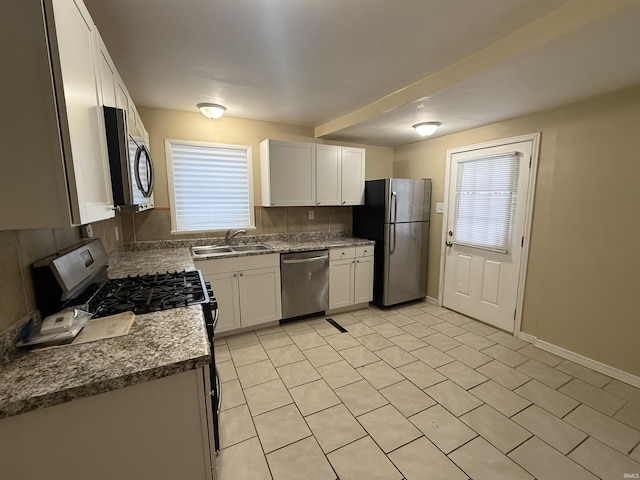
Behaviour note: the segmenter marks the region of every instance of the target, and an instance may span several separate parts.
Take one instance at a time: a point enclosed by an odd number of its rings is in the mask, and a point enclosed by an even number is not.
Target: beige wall
[[[435,215],[435,203],[443,201],[446,149],[534,132],[541,132],[541,144],[523,315],[522,330],[543,340],[635,375],[640,375],[640,357],[638,353],[640,298],[640,199],[640,156],[637,145],[638,126],[640,122],[640,86],[571,104],[555,109],[488,126],[396,148],[394,154],[394,177],[432,177],[434,185],[428,289],[428,295],[437,298],[442,227],[442,215]]]
[[[225,116],[217,120],[210,120],[196,112],[184,112],[140,107],[139,112],[150,137],[150,145],[156,168],[155,210],[122,217],[126,241],[140,241],[179,238],[203,237],[205,234],[181,235],[171,235],[164,139],[172,139],[243,145],[252,146],[254,200],[256,207],[256,233],[281,233],[322,230],[328,228],[335,230],[350,229],[351,207],[316,208],[316,221],[308,221],[308,208],[261,208],[260,142],[267,138],[322,143],[321,139],[313,138],[313,128],[236,118]],[[357,145],[366,148],[366,179],[391,177],[393,161],[393,148]],[[355,145],[341,142],[340,145]]]

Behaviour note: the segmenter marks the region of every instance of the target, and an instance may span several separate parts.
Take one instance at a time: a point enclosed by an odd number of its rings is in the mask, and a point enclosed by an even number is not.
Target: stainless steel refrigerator
[[[353,214],[353,236],[374,240],[374,286],[373,303],[378,306],[386,307],[426,297],[426,286],[429,234],[431,193],[431,179],[414,179],[389,178],[365,182],[365,205],[354,207]]]

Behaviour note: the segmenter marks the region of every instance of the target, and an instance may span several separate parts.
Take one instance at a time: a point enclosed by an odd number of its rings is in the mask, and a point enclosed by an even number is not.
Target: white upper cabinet
[[[79,0],[48,0],[41,2],[10,0],[0,19],[0,42],[4,45],[20,46],[20,54],[2,55],[4,74],[1,102],[5,121],[0,129],[0,156],[3,160],[0,178],[0,229],[13,229],[47,227],[65,227],[107,219],[114,216],[110,175],[100,97],[94,25],[83,3]]]
[[[97,54],[97,62],[99,77],[99,89],[101,104],[105,106],[113,107],[117,107],[117,80],[118,76],[116,68],[102,39],[96,28],[95,35]]]
[[[343,147],[331,145],[271,140],[264,140],[261,144],[262,206],[307,206],[360,205],[364,203],[365,150],[361,148]]]

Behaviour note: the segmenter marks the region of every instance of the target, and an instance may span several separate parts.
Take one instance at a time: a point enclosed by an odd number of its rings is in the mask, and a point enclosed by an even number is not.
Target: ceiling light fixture
[[[413,127],[417,132],[420,136],[429,136],[433,134],[438,129],[441,124],[440,122],[424,122],[413,125]]]
[[[199,103],[197,106],[205,117],[212,119],[217,119],[221,117],[224,113],[227,108],[219,104],[209,103]]]

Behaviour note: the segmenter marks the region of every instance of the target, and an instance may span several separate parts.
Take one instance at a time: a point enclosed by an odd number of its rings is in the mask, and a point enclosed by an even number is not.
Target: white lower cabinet
[[[371,301],[373,297],[373,246],[360,246],[356,247],[338,248],[330,250],[329,283],[329,310],[338,309]]]
[[[281,298],[279,254],[268,254],[242,257],[202,260],[196,261],[196,267],[202,271],[205,280],[211,283],[218,304],[219,318],[216,333],[220,333],[241,328],[253,326],[281,319]]]

